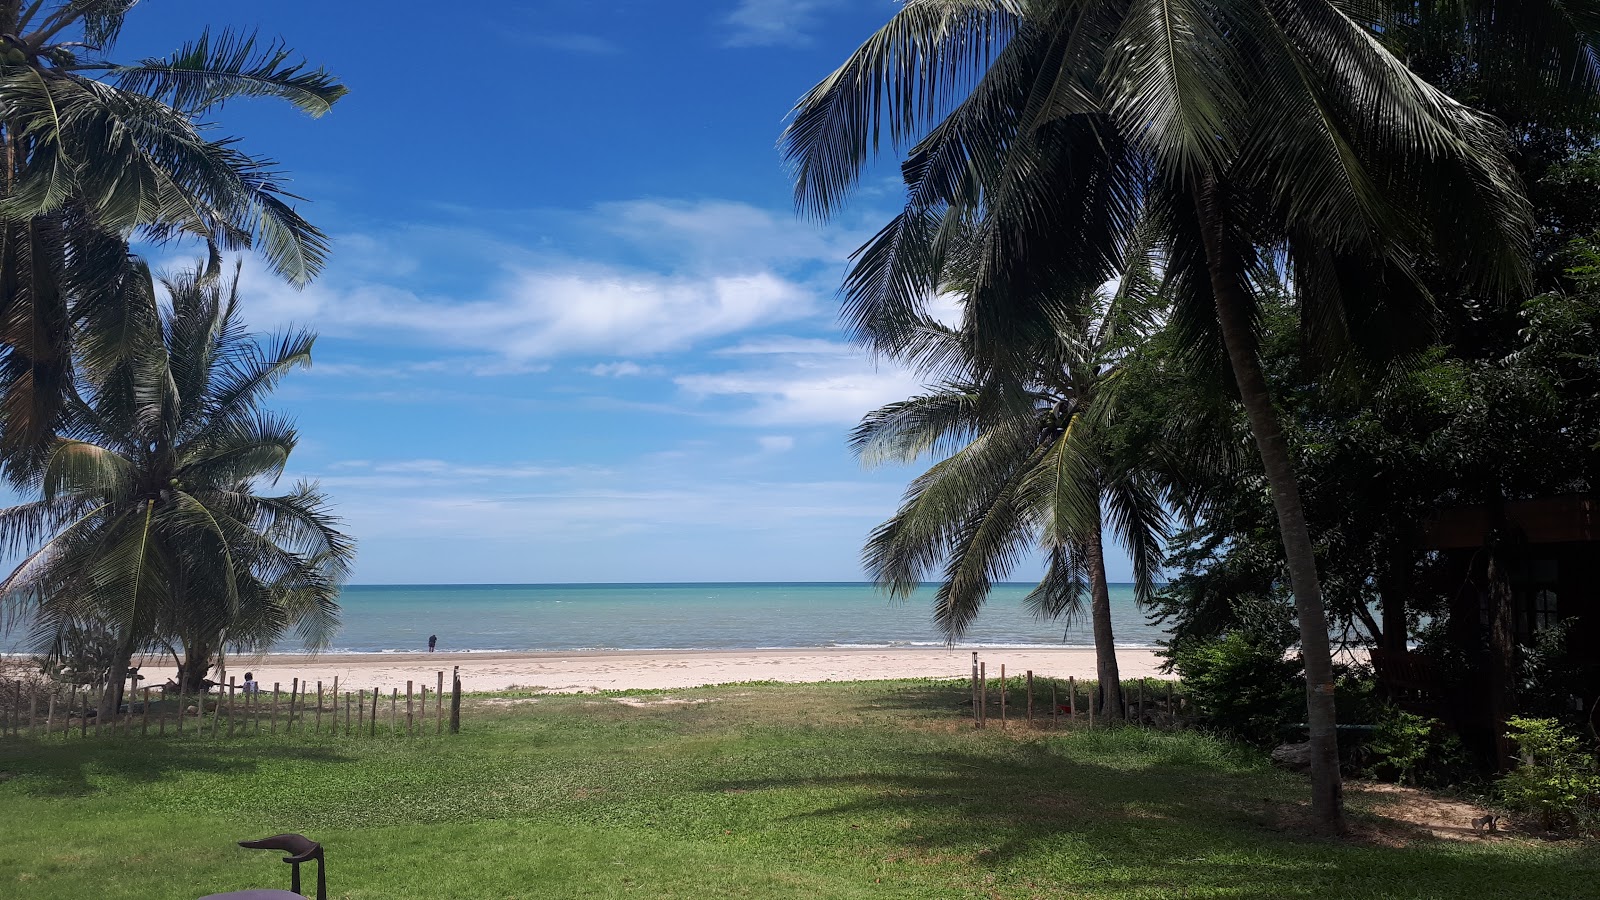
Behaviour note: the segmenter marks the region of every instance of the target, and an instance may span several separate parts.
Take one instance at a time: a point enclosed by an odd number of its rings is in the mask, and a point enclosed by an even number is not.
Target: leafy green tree
[[[932,288],[921,253],[936,252],[951,222],[971,223],[982,235],[971,306],[979,356],[988,366],[1028,369],[1024,356],[1050,328],[1053,298],[1071,298],[1111,277],[1136,222],[1158,222],[1172,315],[1189,352],[1232,371],[1267,478],[1290,571],[1306,668],[1315,815],[1334,829],[1343,825],[1328,624],[1299,488],[1257,349],[1254,273],[1271,257],[1289,260],[1310,336],[1333,353],[1349,345],[1380,352],[1409,334],[1410,310],[1423,302],[1414,267],[1423,256],[1495,291],[1518,291],[1527,283],[1528,209],[1503,151],[1505,132],[1415,76],[1350,9],[1377,6],[1313,0],[913,0],[799,102],[784,138],[802,208],[823,217],[837,210],[885,135],[898,145],[914,141],[902,166],[907,207],[859,252],[845,282],[846,315],[866,342],[890,351],[904,345]]]
[[[107,58],[134,0],[63,0],[25,3],[0,1],[0,300],[0,459],[16,484],[31,478],[65,409],[73,385],[75,333],[119,327],[126,284],[141,277],[126,248],[129,237],[160,242],[187,237],[205,242],[215,271],[224,251],[255,246],[276,272],[297,286],[310,280],[324,264],[325,237],[299,214],[274,162],[242,151],[234,139],[211,134],[207,117],[230,99],[274,96],[314,116],[326,113],[347,90],[325,71],[294,60],[286,47],[245,34],[206,32],[168,57],[121,64]]]
[[[313,335],[291,331],[264,343],[244,330],[235,277],[231,284],[190,272],[163,282],[171,305],[158,309],[154,286],[147,272],[137,295],[123,299],[130,316],[118,342],[90,348],[91,366],[69,405],[62,434],[53,441],[34,487],[41,499],[0,511],[0,545],[23,560],[0,585],[0,599],[33,618],[38,639],[47,648],[85,622],[104,627],[118,639],[112,673],[124,672],[134,652],[170,640],[183,645],[185,678],[196,685],[223,644],[260,648],[293,631],[310,650],[325,645],[337,628],[337,595],[355,551],[315,484],[301,483],[280,496],[260,491],[278,480],[298,439],[290,420],[262,409],[262,401],[288,370],[309,364]],[[101,715],[114,713],[119,682],[114,676],[101,700]]]
[[[906,598],[942,563],[942,580],[935,598],[935,618],[949,640],[959,639],[979,613],[996,580],[1004,579],[1033,545],[1048,556],[1045,575],[1024,601],[1040,618],[1073,618],[1081,614],[1086,589],[1098,663],[1097,707],[1107,718],[1122,718],[1125,707],[1115,649],[1103,539],[1108,524],[1131,551],[1138,601],[1150,599],[1165,535],[1163,492],[1148,468],[1151,446],[1123,440],[1116,427],[1119,363],[1136,349],[1156,300],[1156,281],[1148,257],[1131,265],[1114,293],[1087,295],[1059,322],[1054,341],[1034,349],[1034,369],[1022,380],[986,373],[974,355],[971,326],[955,329],[927,319],[901,356],[935,369],[944,376],[927,393],[869,412],[852,435],[852,445],[867,464],[914,462],[929,454],[950,453],[911,484],[899,512],[873,532],[863,552],[868,570],[893,595]],[[944,287],[959,289],[960,278]]]

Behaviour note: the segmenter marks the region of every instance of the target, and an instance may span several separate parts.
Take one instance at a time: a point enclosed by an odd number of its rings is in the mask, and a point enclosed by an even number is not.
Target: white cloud
[[[908,397],[921,389],[921,381],[914,374],[891,365],[877,366],[845,343],[776,340],[757,363],[746,368],[722,372],[685,374],[674,379],[685,392],[700,398],[737,397],[753,404],[738,420],[751,425],[792,424],[802,425],[853,424],[865,413],[881,405]],[[758,345],[745,345],[742,352],[754,356]]]
[[[824,225],[803,221],[788,211],[774,211],[739,202],[718,200],[682,201],[651,199],[602,204],[595,211],[594,224],[607,232],[656,251],[666,250],[690,262],[721,266],[757,264],[767,266],[820,262],[842,267],[852,252],[869,237],[867,232],[834,224]],[[830,283],[838,271],[828,271]]]
[[[625,377],[638,376],[644,374],[646,369],[638,364],[631,361],[618,361],[618,362],[598,364],[583,370],[598,377]]]
[[[431,358],[373,365],[350,359],[324,373],[397,378],[420,372],[447,371],[487,375],[519,374],[540,368],[545,360],[571,355],[641,356],[678,351],[772,324],[833,313],[832,304],[820,300],[835,291],[844,262],[862,236],[846,228],[824,228],[744,203],[711,200],[687,202],[654,199],[605,204],[581,212],[535,211],[526,214],[540,236],[515,245],[506,236],[528,231],[405,227],[386,233],[340,235],[332,269],[310,287],[296,292],[248,261],[244,272],[248,316],[259,326],[305,323],[330,336],[432,347]],[[459,269],[485,273],[473,281],[432,282],[438,272]],[[619,362],[617,369],[594,374],[647,374],[648,366],[634,373]],[[431,264],[443,256],[452,260],[449,268]]]
[[[807,46],[813,38],[809,31],[815,26],[823,11],[841,5],[841,0],[740,0],[738,6],[722,21],[733,29],[724,44],[731,47],[784,46]]]
[[[782,453],[793,449],[796,440],[790,435],[764,435],[757,438],[757,442],[764,452],[771,453]]]
[[[421,295],[399,287],[368,283],[341,290],[322,282],[298,292],[257,271],[247,274],[250,318],[256,323],[312,322],[321,333],[349,337],[386,337],[446,348],[488,353],[515,366],[558,356],[598,352],[644,355],[685,349],[699,342],[813,314],[817,309],[810,291],[770,271],[700,276],[651,274],[591,266],[566,270],[514,270],[489,290],[487,299],[467,300]],[[478,374],[505,374],[504,365],[482,369]]]

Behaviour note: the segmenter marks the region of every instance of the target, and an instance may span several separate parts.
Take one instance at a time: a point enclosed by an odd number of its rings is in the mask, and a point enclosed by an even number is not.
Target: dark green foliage
[[[159,304],[147,271],[121,300],[128,315],[117,333],[104,332],[84,348],[84,369],[62,434],[51,442],[41,470],[28,486],[37,499],[0,511],[0,543],[18,563],[0,585],[0,610],[29,624],[43,653],[60,649],[77,629],[100,629],[117,636],[116,671],[138,648],[181,647],[187,679],[193,688],[223,646],[257,652],[291,633],[312,650],[323,648],[337,628],[337,594],[355,552],[316,484],[300,483],[278,496],[265,493],[282,475],[298,438],[291,421],[264,408],[268,394],[289,371],[309,364],[314,336],[298,330],[264,340],[246,330],[234,281],[186,273],[164,281],[168,304]]]
[[[1554,719],[1514,718],[1509,721],[1509,734],[1519,753],[1519,763],[1499,784],[1499,796],[1509,809],[1535,817],[1545,830],[1575,830],[1586,833],[1600,833],[1600,759],[1585,750],[1584,743]]]
[[[297,61],[280,42],[260,42],[252,35],[207,31],[167,59],[149,59],[126,65],[108,59],[124,16],[135,4],[126,0],[47,0],[35,3],[0,3],[0,32],[8,42],[0,57],[0,140],[6,147],[0,190],[0,401],[4,410],[0,455],[6,476],[18,487],[34,476],[52,436],[62,426],[82,351],[76,346],[124,317],[125,282],[137,267],[130,258],[127,241],[201,240],[208,249],[207,271],[218,273],[223,252],[254,248],[275,272],[296,286],[307,283],[322,269],[328,249],[325,236],[304,218],[274,161],[244,152],[236,138],[216,134],[207,116],[232,97],[268,97],[284,100],[311,115],[323,115],[347,91],[327,71]]]
[[[1358,750],[1368,777],[1408,784],[1447,785],[1458,781],[1467,772],[1467,760],[1458,738],[1442,722],[1384,703],[1374,718],[1376,729]]]
[[[1585,698],[1600,698],[1600,672],[1592,665],[1585,665],[1579,662],[1587,648],[1579,646],[1571,618],[1537,631],[1531,646],[1520,647],[1521,674],[1519,692],[1523,710],[1530,716],[1556,719],[1568,726],[1588,732],[1595,727],[1591,720],[1598,710],[1585,703]]]
[[[1193,640],[1169,652],[1172,665],[1182,678],[1186,693],[1205,724],[1244,741],[1263,747],[1273,745],[1284,738],[1283,726],[1298,720],[1304,707],[1303,669],[1297,658],[1288,656],[1289,643],[1282,635],[1238,630],[1214,638]]]

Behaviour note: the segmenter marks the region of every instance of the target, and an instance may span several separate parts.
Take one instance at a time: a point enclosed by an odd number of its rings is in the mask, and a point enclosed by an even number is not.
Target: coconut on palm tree
[[[1120,361],[1136,348],[1151,320],[1157,286],[1148,258],[1135,258],[1113,293],[1091,292],[1058,321],[1052,339],[1031,349],[1032,368],[1022,379],[987,371],[974,356],[970,322],[957,329],[924,320],[898,355],[944,376],[927,393],[871,411],[852,434],[852,444],[865,463],[913,462],[930,453],[950,453],[912,483],[897,514],[874,531],[863,553],[868,571],[893,595],[906,598],[942,563],[943,569],[935,599],[935,619],[949,640],[959,639],[979,613],[996,581],[1006,578],[1031,548],[1041,549],[1047,560],[1045,574],[1024,602],[1041,618],[1072,620],[1082,613],[1086,590],[1097,658],[1097,709],[1108,718],[1120,718],[1125,710],[1112,626],[1103,540],[1107,522],[1131,552],[1138,601],[1149,600],[1158,571],[1166,521],[1162,490],[1148,465],[1153,448],[1119,441],[1115,427]],[[946,292],[961,290],[964,281],[957,252],[956,277],[941,283]]]
[[[265,340],[244,331],[235,276],[231,283],[190,272],[163,281],[171,302],[160,307],[147,270],[134,295],[122,299],[129,313],[119,340],[105,340],[86,348],[84,372],[33,486],[40,499],[0,511],[0,545],[23,559],[0,585],[0,601],[32,620],[37,642],[47,651],[57,636],[89,623],[116,635],[115,673],[125,670],[134,652],[168,643],[183,648],[185,678],[196,685],[224,645],[261,649],[292,632],[310,650],[326,645],[337,625],[337,594],[355,552],[316,484],[300,483],[281,495],[266,492],[281,476],[298,438],[290,420],[262,408],[267,394],[289,370],[309,364],[314,336],[298,330]],[[100,703],[102,716],[115,712],[118,682],[114,676]]]
[[[140,277],[126,247],[130,237],[159,242],[186,236],[206,243],[214,271],[224,251],[256,246],[273,270],[295,285],[304,284],[319,271],[327,251],[325,237],[299,214],[275,163],[242,151],[234,139],[211,133],[207,117],[228,100],[249,97],[277,97],[314,116],[326,112],[347,90],[324,70],[308,68],[280,44],[229,32],[205,33],[166,58],[120,63],[108,58],[133,0],[58,0],[54,2],[0,2],[0,304],[0,457],[14,483],[30,477],[57,426],[73,381],[75,332],[117,327],[124,282]]]
[[[1425,258],[1490,291],[1515,291],[1525,285],[1530,213],[1505,154],[1503,130],[1416,77],[1351,10],[1364,5],[1317,0],[909,0],[892,19],[801,100],[783,137],[801,207],[823,217],[839,209],[883,138],[910,147],[902,166],[907,206],[857,256],[846,281],[846,314],[865,341],[891,352],[907,345],[939,265],[918,256],[938,252],[956,222],[980,235],[969,306],[976,354],[987,368],[1027,371],[1062,302],[1111,278],[1138,222],[1154,222],[1173,319],[1189,352],[1232,371],[1272,491],[1296,600],[1311,738],[1314,814],[1333,828],[1343,825],[1328,629],[1310,539],[1289,454],[1257,354],[1252,274],[1269,255],[1289,261],[1307,330],[1329,355],[1381,343],[1427,304],[1416,267]]]

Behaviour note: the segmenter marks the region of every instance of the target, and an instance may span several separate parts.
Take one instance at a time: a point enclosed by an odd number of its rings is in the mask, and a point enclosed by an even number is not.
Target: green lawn
[[[741,685],[633,697],[646,703],[666,696],[713,702],[632,707],[605,696],[548,697],[507,706],[469,700],[462,736],[379,741],[256,737],[218,744],[206,739],[119,739],[0,745],[0,897],[182,900],[221,890],[287,886],[287,869],[270,854],[238,850],[231,841],[283,831],[304,832],[328,846],[331,896],[344,898],[879,897],[1579,898],[1600,893],[1600,852],[1591,844],[1504,840],[1460,843],[1426,838],[1359,812],[1361,839],[1331,841],[1293,830],[1305,784],[1205,735],[1140,731],[974,732],[958,718],[963,687],[928,683]]]

